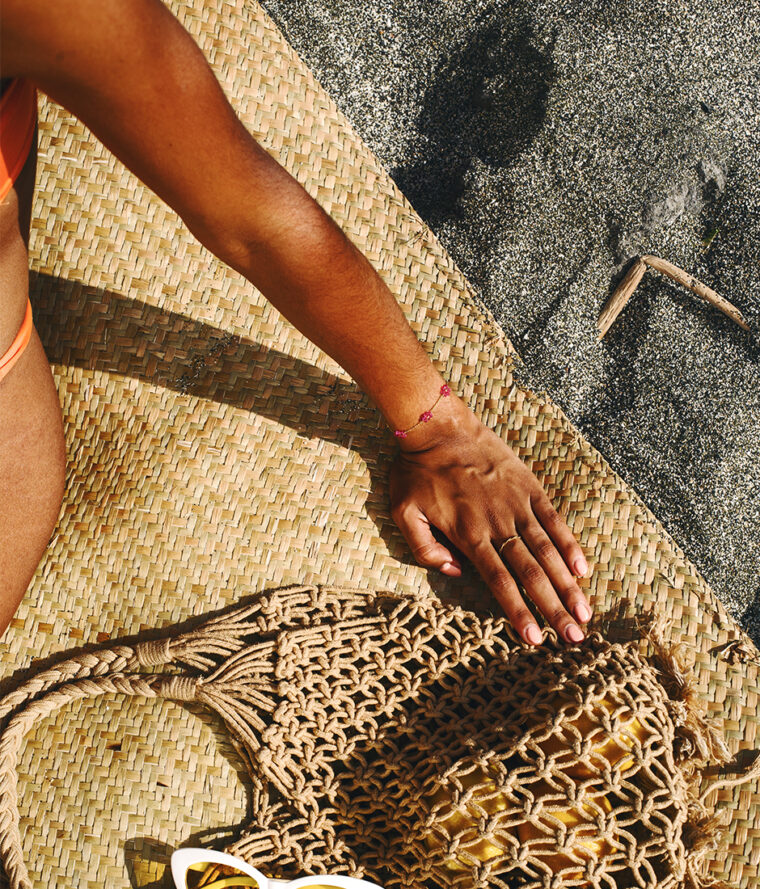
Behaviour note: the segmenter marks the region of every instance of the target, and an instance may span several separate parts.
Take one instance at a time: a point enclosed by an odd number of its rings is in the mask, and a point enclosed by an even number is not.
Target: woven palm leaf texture
[[[0,739],[0,849],[13,889],[32,887],[24,863],[18,824],[15,768],[22,739],[37,721],[79,698],[121,694],[200,702],[221,716],[247,764],[256,802],[251,824],[228,850],[279,876],[330,871],[363,875],[391,889],[445,889],[449,887],[588,887],[592,889],[693,889],[714,884],[703,875],[714,832],[707,809],[697,795],[699,769],[729,757],[718,735],[700,715],[675,655],[661,648],[656,668],[634,646],[608,643],[596,632],[581,646],[560,645],[552,632],[541,647],[524,646],[504,619],[480,618],[462,609],[390,595],[308,587],[273,591],[184,633],[129,646],[121,644],[58,664],[34,676],[0,702],[0,716],[7,718]]]
[[[66,493],[57,529],[24,600],[0,643],[3,695],[64,652],[187,622],[268,589],[305,584],[383,590],[426,601],[440,599],[486,616],[497,606],[474,570],[451,579],[417,566],[389,513],[387,477],[396,446],[381,417],[339,366],[285,322],[260,294],[201,247],[174,213],[135,178],[71,114],[40,95],[38,176],[30,246],[35,323],[52,366],[63,412],[68,461]],[[167,0],[211,64],[237,114],[250,131],[330,213],[383,276],[437,367],[456,392],[535,472],[583,548],[592,570],[581,582],[597,613],[615,615],[615,639],[626,639],[637,615],[655,612],[667,618],[666,641],[692,651],[691,677],[735,758],[760,746],[759,654],[652,512],[549,398],[526,387],[517,354],[446,251],[255,0]],[[158,698],[103,695],[79,699],[36,722],[25,738],[18,764],[19,813],[24,855],[34,886],[127,889],[158,883],[173,848],[188,843],[224,845],[218,834],[251,818],[248,772],[218,718],[206,707]],[[755,889],[760,871],[760,793],[757,783],[716,789],[708,802],[731,816],[723,846],[710,854],[710,873],[744,889]],[[589,266],[574,285],[589,305],[589,349],[596,336],[592,323],[608,289],[608,269]]]

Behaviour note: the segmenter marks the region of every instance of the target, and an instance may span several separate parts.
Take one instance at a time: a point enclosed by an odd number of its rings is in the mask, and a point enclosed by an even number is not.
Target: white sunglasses
[[[376,884],[364,880],[338,875],[322,875],[301,877],[291,881],[270,879],[241,859],[226,853],[200,848],[183,848],[173,852],[171,860],[171,871],[177,889],[285,889],[369,889],[383,889]]]

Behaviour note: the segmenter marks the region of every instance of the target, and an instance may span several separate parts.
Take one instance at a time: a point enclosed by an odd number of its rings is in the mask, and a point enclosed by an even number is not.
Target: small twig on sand
[[[651,255],[646,255],[636,260],[603,308],[598,319],[599,339],[601,340],[630,298],[640,282],[647,268],[653,268],[681,284],[720,310],[746,331],[751,329],[738,309],[710,288],[686,272],[667,261]]]
[[[642,278],[647,269],[647,264],[639,257],[631,267],[603,308],[597,322],[600,341],[629,300]]]
[[[729,317],[745,330],[750,329],[739,310],[733,305],[710,288],[670,262],[654,256],[647,255],[641,258],[646,264],[685,286],[693,292],[713,305]]]

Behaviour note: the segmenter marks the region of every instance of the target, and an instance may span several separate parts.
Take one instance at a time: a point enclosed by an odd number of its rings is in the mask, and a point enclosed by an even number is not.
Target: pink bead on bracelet
[[[432,412],[436,407],[442,398],[448,397],[451,393],[451,389],[447,384],[443,384],[440,389],[440,392],[434,404],[427,410],[420,414],[418,422],[405,430],[396,429],[394,435],[398,438],[406,438],[408,433],[421,424],[429,422],[432,418]]]

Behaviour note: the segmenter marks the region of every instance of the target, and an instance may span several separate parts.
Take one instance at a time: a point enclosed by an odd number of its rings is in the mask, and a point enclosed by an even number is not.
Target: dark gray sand
[[[626,0],[510,2],[495,0],[263,0],[266,9],[453,256],[520,351],[532,387],[547,391],[624,479],[636,489],[746,629],[760,642],[760,342],[688,291],[650,271],[603,342],[597,340],[595,322],[600,309],[635,255],[650,252],[683,267],[737,305],[756,331],[760,330],[760,9],[759,0]]]

